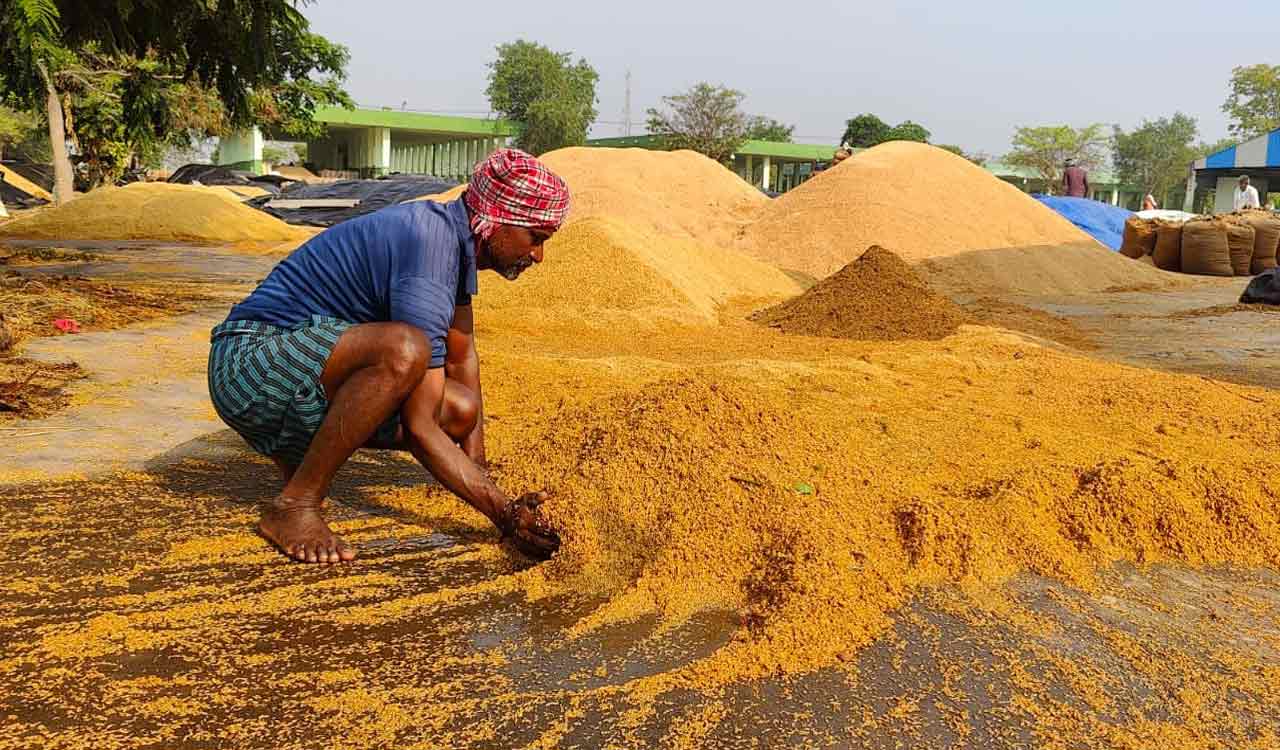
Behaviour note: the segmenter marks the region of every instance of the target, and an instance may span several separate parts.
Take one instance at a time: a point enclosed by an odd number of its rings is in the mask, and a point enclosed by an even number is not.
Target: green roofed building
[[[519,131],[516,124],[506,120],[438,115],[385,109],[347,109],[328,107],[317,110],[315,120],[328,126],[325,137],[308,143],[307,162],[316,173],[328,171],[357,177],[376,177],[393,173],[429,174],[448,179],[466,180],[474,164],[508,142]],[[218,163],[258,172],[263,171],[262,151],[265,137],[257,128],[220,139]]]
[[[1140,208],[1143,196],[1141,188],[1122,184],[1111,170],[1103,169],[1087,170],[1092,199],[1133,210]],[[1045,182],[1034,169],[1028,167],[1013,165],[1000,161],[990,161],[983,166],[988,172],[1028,193],[1047,193]],[[1061,194],[1061,186],[1055,186],[1054,194]],[[1180,207],[1180,196],[1176,196],[1178,201]]]
[[[835,150],[832,146],[749,140],[741,145],[727,166],[748,182],[771,192],[786,192],[810,178],[820,169],[829,165]],[[637,136],[591,139],[585,144],[592,147],[641,148],[656,150],[669,150],[661,136],[643,135]]]

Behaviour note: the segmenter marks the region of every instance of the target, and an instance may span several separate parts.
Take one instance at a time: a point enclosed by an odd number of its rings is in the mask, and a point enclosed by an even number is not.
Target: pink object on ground
[[[61,318],[53,320],[53,324],[56,328],[65,333],[80,333],[80,328],[78,322],[73,319]]]

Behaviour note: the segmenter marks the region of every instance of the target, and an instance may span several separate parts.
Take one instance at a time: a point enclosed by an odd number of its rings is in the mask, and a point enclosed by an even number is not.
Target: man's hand
[[[547,499],[546,492],[531,492],[509,501],[503,512],[503,518],[500,528],[504,539],[510,539],[518,551],[529,557],[540,561],[549,559],[559,549],[561,541],[559,536],[538,508]]]

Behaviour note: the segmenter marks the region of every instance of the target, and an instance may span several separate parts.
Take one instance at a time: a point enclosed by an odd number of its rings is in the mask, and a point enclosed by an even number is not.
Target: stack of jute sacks
[[[1197,216],[1184,221],[1161,219],[1146,219],[1132,215],[1126,222],[1120,252],[1130,258],[1141,259],[1148,258],[1158,269],[1202,275],[1225,276],[1249,276],[1277,267],[1277,247],[1280,243],[1280,218],[1268,210],[1247,210],[1216,216]]]

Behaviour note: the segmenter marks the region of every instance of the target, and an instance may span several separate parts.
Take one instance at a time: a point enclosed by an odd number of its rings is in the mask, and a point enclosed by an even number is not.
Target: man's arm
[[[560,547],[560,538],[537,508],[546,496],[542,493],[528,493],[516,499],[509,499],[473,460],[469,458],[437,422],[445,389],[445,368],[436,367],[428,370],[421,383],[402,407],[401,416],[409,448],[417,460],[445,487],[484,515],[526,555],[538,559],[547,559]]]
[[[475,344],[473,310],[469,304],[455,307],[454,317],[446,337],[446,356],[444,372],[446,378],[466,387],[474,393],[477,401],[477,415],[474,429],[461,443],[462,450],[473,461],[483,467],[486,459],[484,437],[484,413],[478,357]]]

